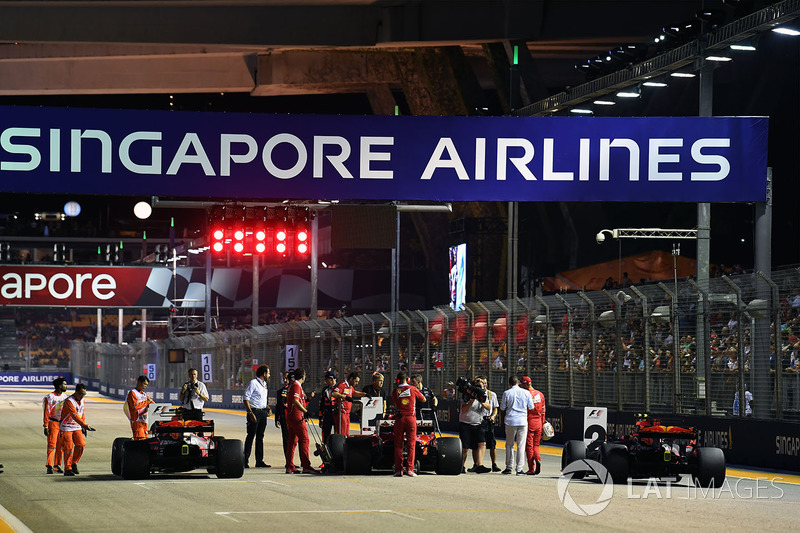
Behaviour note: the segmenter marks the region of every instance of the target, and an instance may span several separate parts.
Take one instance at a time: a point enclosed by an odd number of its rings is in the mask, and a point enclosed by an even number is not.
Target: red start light
[[[282,254],[286,252],[286,244],[283,242],[281,242],[276,245],[276,250],[277,252]]]
[[[221,229],[218,229],[214,230],[212,235],[214,240],[222,240],[224,237],[224,231]]]
[[[234,238],[239,241],[244,239],[244,235],[245,235],[243,230],[236,230],[234,234]],[[239,251],[241,250],[236,250]]]
[[[297,240],[301,242],[303,242],[307,241],[308,237],[308,233],[304,230],[300,230],[297,234]]]
[[[258,253],[262,253],[265,251],[266,247],[266,245],[262,242],[258,242],[255,247],[255,248]]]
[[[241,242],[236,242],[234,245],[234,250],[238,253],[239,253],[243,252],[244,248],[244,244]]]
[[[300,254],[304,254],[307,253],[308,249],[308,248],[307,244],[303,243],[299,243],[297,246],[297,250]]]
[[[258,230],[255,234],[255,237],[257,241],[264,241],[266,237],[266,233],[262,230]]]
[[[283,230],[279,230],[276,234],[276,239],[279,241],[285,241],[287,237],[287,233]]]
[[[214,244],[213,242],[212,248],[214,252],[222,252],[224,247],[222,242],[215,242]]]

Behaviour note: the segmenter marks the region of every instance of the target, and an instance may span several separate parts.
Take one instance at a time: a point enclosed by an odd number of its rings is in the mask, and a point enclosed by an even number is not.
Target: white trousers
[[[528,426],[527,424],[514,426],[508,425],[505,426],[506,432],[505,462],[505,467],[515,473],[521,471],[525,472],[525,467],[526,455],[525,450]],[[516,459],[516,467],[514,464],[514,446],[515,442],[517,446]]]

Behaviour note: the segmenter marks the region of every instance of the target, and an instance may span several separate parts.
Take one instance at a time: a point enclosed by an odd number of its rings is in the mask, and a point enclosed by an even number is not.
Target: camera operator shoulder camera
[[[487,400],[487,393],[481,386],[474,381],[470,381],[467,377],[462,376],[457,379],[456,388],[461,395],[465,403],[475,399],[484,404]]]

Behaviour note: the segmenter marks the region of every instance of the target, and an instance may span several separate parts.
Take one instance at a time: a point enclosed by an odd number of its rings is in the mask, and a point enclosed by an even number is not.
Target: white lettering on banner
[[[781,455],[796,456],[800,455],[800,438],[796,437],[777,435],[775,439],[776,448],[775,455]]]
[[[459,181],[485,180],[490,165],[496,164],[494,180],[502,181],[521,176],[525,181],[537,181],[540,174],[542,181],[581,182],[638,181],[642,179],[652,182],[712,182],[725,180],[731,174],[731,164],[726,154],[731,149],[731,138],[699,138],[689,144],[685,139],[656,137],[637,141],[630,138],[581,138],[567,142],[548,137],[535,142],[523,137],[475,138],[466,146],[450,137],[440,137],[431,147],[430,156],[419,178],[425,181],[440,177],[450,179],[454,172]],[[353,158],[353,141],[338,135],[318,135],[306,143],[294,134],[283,132],[261,140],[245,133],[220,133],[216,139],[219,147],[219,176],[230,177],[236,166],[256,162],[261,144],[261,164],[270,175],[281,180],[293,179],[305,171],[310,156],[312,177],[318,180],[329,176],[354,180],[354,175],[345,164]],[[42,128],[10,127],[0,131],[0,152],[13,160],[0,160],[0,171],[30,172],[40,168],[43,156],[39,149],[48,150],[49,171],[56,173],[61,171],[61,129],[50,129],[41,147]],[[163,151],[164,131],[133,131],[121,138],[117,149],[118,163],[130,173],[142,175],[163,175]],[[355,156],[359,179],[393,180],[394,172],[390,167],[395,136],[362,136],[357,138],[359,154]],[[94,129],[69,129],[69,170],[74,173],[84,172],[84,144],[90,140],[99,141],[100,170],[104,175],[112,172],[115,140],[106,131]],[[171,159],[165,174],[177,175],[183,165],[200,165],[205,175],[210,177],[218,175],[198,133],[186,132]],[[287,168],[277,167],[272,152],[284,144],[296,153],[296,161]],[[575,168],[555,168],[559,161],[566,166],[564,152],[577,149]],[[613,161],[622,164],[627,163],[628,170],[611,176]],[[467,169],[464,155],[473,149],[475,168]],[[494,144],[496,157],[494,162],[487,161],[487,147]],[[697,169],[678,171],[687,163],[699,165]],[[147,148],[134,150],[134,143],[147,143]],[[139,161],[133,161],[132,152],[141,153]],[[640,167],[646,169],[646,177],[640,177]],[[373,168],[375,163],[385,163],[382,169]],[[326,174],[328,164],[333,171]]]
[[[83,298],[83,282],[92,279],[92,274],[84,273],[74,273],[74,281],[70,274],[59,272],[52,275],[49,279],[43,274],[32,272],[26,272],[23,276],[17,273],[11,272],[3,275],[1,279],[5,282],[0,287],[0,296],[6,299],[30,299],[33,293],[46,289],[49,295],[56,299],[65,299],[73,297],[79,300]],[[93,297],[103,301],[113,298],[117,287],[116,281],[110,274],[100,274],[91,281],[91,293]]]
[[[8,162],[4,161],[0,163],[0,170],[15,171],[28,171],[35,170],[39,165],[41,161],[41,155],[38,149],[33,146],[24,144],[20,145],[12,143],[12,137],[40,137],[40,129],[36,128],[19,128],[18,127],[5,129],[0,136],[0,147],[7,152],[11,154],[26,155],[29,157],[29,161]]]
[[[223,401],[223,395],[219,394],[212,394],[211,397],[211,402],[216,403],[222,403]]]
[[[232,395],[232,403],[236,404],[243,403],[243,396],[241,395]]]
[[[162,148],[154,145],[151,149],[151,155],[149,164],[138,164],[133,162],[130,157],[130,149],[133,143],[137,141],[161,141],[162,137],[161,132],[135,132],[124,137],[119,147],[119,157],[122,164],[125,168],[136,174],[161,174],[162,164]]]

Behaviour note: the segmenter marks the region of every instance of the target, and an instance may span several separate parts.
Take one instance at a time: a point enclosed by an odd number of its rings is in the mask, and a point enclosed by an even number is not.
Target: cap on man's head
[[[532,383],[531,378],[527,376],[523,376],[519,381],[520,381],[520,384],[527,385],[531,384]]]
[[[326,372],[324,376],[325,379],[329,379],[328,378],[336,380],[336,375],[334,371],[329,370],[329,371]]]

